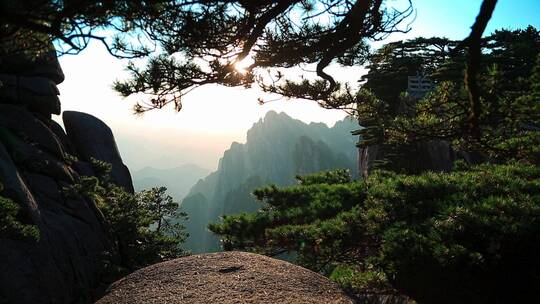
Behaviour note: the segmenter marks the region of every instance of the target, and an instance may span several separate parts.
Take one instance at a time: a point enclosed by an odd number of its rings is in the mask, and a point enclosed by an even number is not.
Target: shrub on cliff
[[[92,165],[97,177],[83,177],[74,191],[95,200],[104,217],[106,226],[116,246],[120,260],[111,259],[106,261],[108,269],[112,273],[130,271],[162,261],[179,257],[188,254],[181,247],[187,236],[184,227],[178,223],[178,219],[186,218],[185,214],[177,211],[178,204],[172,200],[171,196],[167,195],[165,187],[154,188],[134,194],[128,193],[122,188],[112,183],[110,179],[110,165],[101,161],[93,160]],[[176,218],[175,224],[170,222],[170,218]]]
[[[187,236],[182,225],[165,225],[158,227],[158,222],[168,223],[167,218],[173,217],[177,218],[181,216],[174,210],[164,208],[162,200],[171,198],[165,193],[166,187],[155,188],[133,195],[116,186],[107,186],[98,202],[98,206],[103,213],[110,232],[115,240],[120,258],[120,266],[127,270],[133,270],[166,260],[182,256],[186,254],[180,246]],[[176,205],[171,199],[171,205]]]
[[[37,240],[39,237],[39,231],[36,226],[28,224],[22,223],[20,216],[20,207],[14,202],[8,198],[0,196],[0,238],[18,239],[23,238],[32,238]],[[0,193],[3,188],[2,184],[0,184]]]

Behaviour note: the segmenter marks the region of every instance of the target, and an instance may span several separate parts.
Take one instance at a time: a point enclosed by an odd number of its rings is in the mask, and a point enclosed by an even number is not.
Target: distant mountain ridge
[[[168,194],[172,196],[177,201],[181,201],[188,193],[191,187],[200,179],[208,175],[210,171],[193,164],[186,164],[174,168],[166,169],[159,169],[151,167],[146,167],[133,173],[133,181],[135,189],[138,191],[158,186],[165,186],[168,190]]]
[[[217,170],[195,184],[181,204],[181,209],[188,213],[189,219],[186,225],[190,236],[186,244],[187,248],[195,252],[219,251],[219,240],[206,229],[208,223],[218,220],[220,215],[242,212],[253,212],[259,209],[261,205],[255,201],[251,194],[254,189],[268,184],[287,185],[295,183],[295,175],[304,174],[337,168],[347,168],[354,173],[356,166],[356,151],[355,144],[357,139],[349,132],[358,128],[356,120],[348,118],[338,122],[331,128],[322,123],[306,123],[292,118],[286,114],[270,111],[247,132],[247,139],[245,144],[233,142],[220,160]]]

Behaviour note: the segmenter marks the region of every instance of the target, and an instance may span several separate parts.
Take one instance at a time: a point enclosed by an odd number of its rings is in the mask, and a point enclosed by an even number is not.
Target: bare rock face
[[[72,197],[65,195],[64,190],[78,183],[81,175],[68,159],[66,148],[57,135],[60,130],[52,131],[54,124],[50,120],[16,105],[0,104],[0,182],[5,186],[1,196],[8,197],[21,206],[27,223],[36,225],[40,233],[40,240],[26,239],[10,239],[0,235],[0,302],[13,303],[70,303],[77,299],[89,298],[93,287],[98,284],[99,274],[104,252],[112,252],[113,248],[104,229],[102,216],[93,200],[83,197]]]
[[[304,268],[279,260],[255,254],[240,252],[223,252],[217,253],[196,255],[156,264],[137,271],[111,285],[107,294],[95,304],[102,304],[173,303],[177,304],[214,303],[226,304],[231,303],[275,303],[284,304],[288,303],[323,304],[350,304],[355,303],[343,293],[337,285],[320,275]]]
[[[117,152],[111,158],[117,165],[122,163],[109,128],[96,118],[85,114],[84,121],[97,121],[95,134],[89,130],[78,132],[80,124],[72,120],[67,131],[71,137],[55,122],[50,119],[51,114],[61,112],[56,84],[61,82],[64,77],[53,50],[40,56],[28,56],[17,48],[16,42],[0,40],[0,183],[4,186],[0,196],[9,198],[20,206],[22,222],[36,226],[40,234],[39,240],[20,238],[15,239],[0,234],[0,302],[13,304],[24,303],[44,304],[83,303],[92,301],[92,291],[99,284],[105,253],[108,259],[114,259],[116,250],[105,229],[103,216],[92,199],[81,195],[73,195],[67,190],[76,188],[83,175],[94,175],[92,167],[86,160],[93,155],[82,143],[91,142],[98,136],[107,138],[101,145],[101,150]],[[123,166],[124,173],[118,179],[126,189],[133,189],[128,170]],[[72,140],[75,133],[76,141]]]
[[[457,158],[449,143],[444,141],[426,141],[412,144],[402,151],[400,153],[398,157],[390,157],[394,170],[407,172],[413,174],[428,171],[443,172],[447,172],[451,170],[454,162]],[[371,170],[375,162],[386,159],[389,155],[378,145],[367,147],[366,150],[360,152],[363,157],[360,170],[364,172]]]
[[[94,158],[112,164],[112,170],[111,174],[114,181],[121,186],[127,191],[132,193],[134,192],[131,175],[128,169],[123,163],[114,138],[112,131],[104,122],[93,116],[88,114],[74,111],[67,111],[63,113],[63,119],[69,139],[74,145],[79,154],[87,162]]]

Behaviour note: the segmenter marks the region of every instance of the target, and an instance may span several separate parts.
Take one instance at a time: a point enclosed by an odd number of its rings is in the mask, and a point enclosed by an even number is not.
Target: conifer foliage
[[[369,73],[363,77],[364,84],[358,95],[358,114],[360,123],[364,128],[355,133],[363,137],[358,146],[365,147],[379,145],[402,158],[405,148],[419,142],[442,140],[450,142],[456,151],[466,151],[480,153],[487,157],[503,161],[510,158],[518,158],[538,162],[538,131],[540,112],[540,99],[538,95],[538,81],[540,66],[540,33],[533,26],[520,30],[498,30],[482,40],[483,51],[478,79],[480,112],[478,116],[479,132],[472,134],[469,125],[469,106],[468,93],[463,82],[463,74],[467,54],[463,52],[451,54],[457,42],[439,38],[426,39],[422,38],[387,44],[369,58]],[[434,82],[434,89],[420,100],[412,97],[407,93],[407,77],[421,70]]]
[[[173,104],[176,111],[182,108],[182,97],[193,89],[208,84],[219,84],[227,86],[249,86],[258,82],[263,90],[293,97],[302,97],[316,100],[324,106],[337,108],[347,106],[331,96],[336,92],[348,90],[326,71],[329,65],[335,63],[346,66],[352,66],[363,62],[369,48],[366,40],[382,40],[391,33],[409,31],[405,21],[414,14],[412,0],[403,1],[401,5],[381,0],[296,0],[260,1],[232,0],[218,1],[196,0],[162,0],[140,1],[111,0],[107,1],[87,1],[20,0],[22,1],[0,1],[0,40],[18,39],[25,42],[30,41],[37,34],[53,39],[60,53],[78,53],[87,47],[90,41],[100,41],[111,55],[124,58],[149,57],[146,67],[129,63],[130,78],[116,83],[114,88],[124,96],[139,94],[147,95],[148,99],[134,106],[139,113]],[[298,81],[292,77],[285,77],[284,70],[301,64],[312,65],[314,80],[305,79]],[[44,45],[38,40],[38,47]]]
[[[392,147],[398,160],[407,161],[405,152],[411,144],[424,141],[446,141],[458,154],[479,153],[484,164],[473,165],[465,161],[457,161],[449,173],[427,171],[403,174],[399,162],[387,167],[393,171],[374,171],[365,180],[353,182],[346,171],[327,172],[299,178],[299,185],[283,188],[269,186],[254,193],[263,204],[262,212],[225,216],[222,221],[210,226],[210,230],[220,235],[225,249],[244,249],[273,255],[292,252],[298,263],[327,275],[354,293],[401,293],[420,303],[526,303],[535,299],[534,290],[540,282],[539,243],[540,221],[539,117],[538,80],[540,35],[535,28],[516,31],[498,31],[482,41],[485,49],[477,77],[479,111],[476,121],[478,129],[471,133],[469,95],[461,77],[467,54],[445,54],[444,47],[454,43],[441,39],[419,39],[387,45],[371,57],[371,68],[359,96],[365,98],[359,106],[360,122],[367,127],[356,134],[362,135],[361,146],[382,145]],[[388,80],[397,74],[405,76],[416,65],[425,66],[435,80],[435,89],[419,100],[407,97],[405,85],[387,91]]]
[[[28,238],[36,240],[40,239],[39,238],[39,231],[35,225],[26,224],[21,218],[21,209],[19,205],[8,198],[0,196],[0,235],[2,238],[15,239]],[[3,187],[0,183],[0,192],[2,191]]]
[[[111,182],[110,175],[111,166],[107,163],[94,159],[91,164],[98,177],[82,177],[80,182],[75,189],[66,189],[66,191],[94,199],[103,214],[108,231],[115,246],[113,252],[105,253],[105,275],[114,276],[128,272],[162,261],[183,256],[187,254],[181,247],[187,236],[181,220],[186,219],[186,215],[178,211],[178,204],[172,201],[172,197],[167,195],[165,187],[158,187],[132,194]],[[175,219],[174,224],[170,219]]]
[[[539,241],[540,231],[540,168],[511,162],[506,165],[485,165],[457,168],[453,173],[426,173],[414,176],[381,171],[371,175],[367,181],[351,181],[346,171],[336,171],[301,177],[297,186],[282,188],[272,186],[255,191],[256,195],[265,205],[262,212],[223,217],[223,222],[209,226],[211,230],[222,236],[224,247],[273,254],[294,251],[300,264],[328,275],[354,292],[392,292],[396,290],[409,296],[421,303],[477,303],[504,302],[531,297],[534,289],[540,281],[537,276],[540,266],[537,257],[540,253]]]

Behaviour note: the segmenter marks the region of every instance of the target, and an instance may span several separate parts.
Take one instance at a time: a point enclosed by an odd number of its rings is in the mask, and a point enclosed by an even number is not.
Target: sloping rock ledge
[[[180,304],[189,303],[296,303],[332,303],[336,304],[353,303],[335,284],[319,274],[290,263],[256,254],[241,252],[222,252],[207,254],[195,255],[153,265],[137,271],[112,284],[105,296],[95,304],[124,303],[176,303]]]

